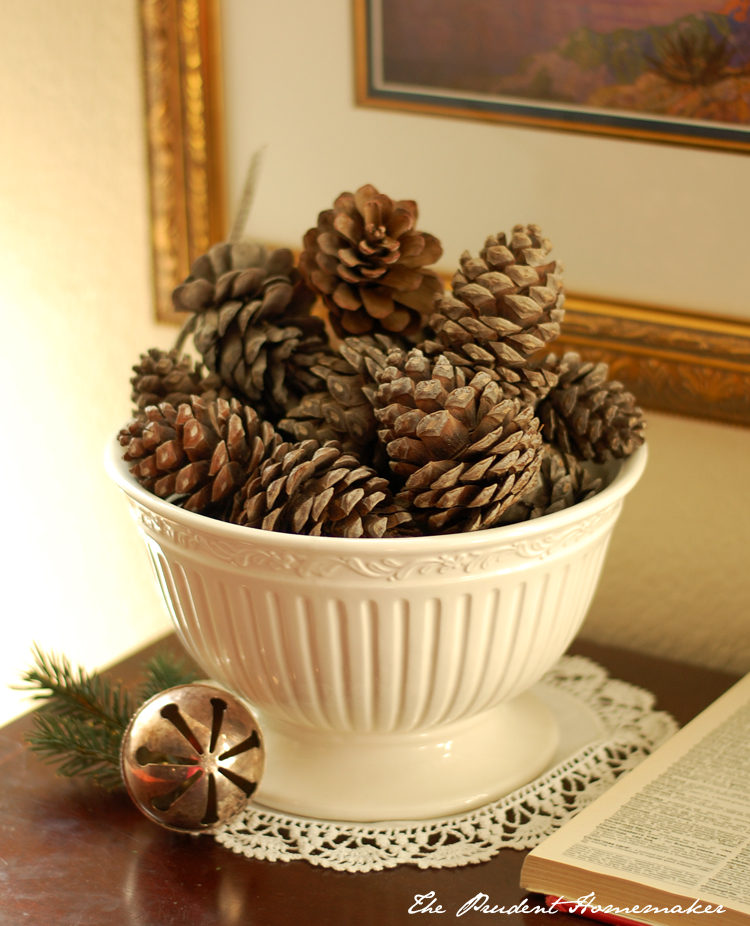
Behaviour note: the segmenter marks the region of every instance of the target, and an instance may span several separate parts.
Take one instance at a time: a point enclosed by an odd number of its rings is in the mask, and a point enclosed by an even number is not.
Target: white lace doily
[[[409,822],[349,823],[299,817],[250,804],[248,809],[214,836],[221,844],[248,857],[276,861],[306,860],[315,865],[351,872],[367,872],[411,863],[421,868],[453,867],[486,861],[503,848],[530,849],[612,785],[619,776],[633,768],[677,730],[677,723],[666,713],[653,710],[654,695],[635,686],[610,678],[605,669],[583,656],[564,656],[539,684],[551,693],[565,692],[596,718],[603,734],[528,785],[495,802],[455,817]]]

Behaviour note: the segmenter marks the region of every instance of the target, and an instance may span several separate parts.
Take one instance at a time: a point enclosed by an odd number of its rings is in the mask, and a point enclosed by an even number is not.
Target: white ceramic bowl
[[[638,481],[647,460],[645,446],[623,464],[613,464],[609,487],[581,505],[529,522],[466,534],[388,540],[316,538],[245,528],[193,514],[151,495],[131,476],[115,441],[107,451],[107,470],[126,495],[150,555],[158,586],[184,645],[208,675],[238,692],[254,704],[266,738],[268,764],[256,800],[272,807],[314,817],[347,820],[421,819],[464,811],[493,800],[533,779],[545,767],[557,746],[557,725],[548,708],[528,690],[562,655],[583,621],[596,586],[609,538],[626,494]]]

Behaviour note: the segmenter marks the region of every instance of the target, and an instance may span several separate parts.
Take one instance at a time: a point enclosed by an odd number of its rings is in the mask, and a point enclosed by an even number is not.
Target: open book
[[[700,926],[750,926],[750,674],[733,687],[635,769],[527,856],[520,878],[524,889],[574,901],[583,899],[595,908],[599,907],[639,923],[659,924],[684,923],[701,913]]]

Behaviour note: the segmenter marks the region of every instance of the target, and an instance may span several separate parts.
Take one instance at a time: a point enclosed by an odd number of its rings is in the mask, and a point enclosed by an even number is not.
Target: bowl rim
[[[471,532],[396,538],[353,538],[317,537],[270,531],[233,524],[188,511],[149,492],[129,473],[128,464],[122,457],[123,448],[115,436],[105,447],[104,464],[108,475],[128,497],[146,509],[185,528],[217,538],[308,553],[315,551],[328,554],[345,553],[351,555],[401,553],[424,554],[452,547],[470,548],[527,540],[550,531],[574,525],[615,505],[636,485],[644,470],[648,456],[647,443],[642,444],[629,459],[612,461],[611,466],[619,465],[609,484],[600,493],[581,503],[533,520]]]

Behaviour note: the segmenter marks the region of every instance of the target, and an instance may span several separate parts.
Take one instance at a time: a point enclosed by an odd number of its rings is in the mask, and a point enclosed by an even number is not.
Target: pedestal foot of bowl
[[[356,734],[327,732],[282,723],[260,715],[267,749],[266,770],[254,800],[273,809],[310,817],[349,821],[416,820],[461,813],[498,799],[534,779],[546,768],[556,749],[559,736],[557,721],[548,707],[529,690],[510,701],[469,719],[413,733]]]

